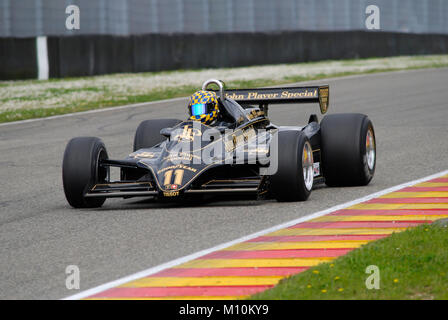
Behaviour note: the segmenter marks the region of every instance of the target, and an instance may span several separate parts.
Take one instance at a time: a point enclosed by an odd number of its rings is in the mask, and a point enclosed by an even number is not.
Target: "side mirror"
[[[170,138],[172,131],[173,133],[173,128],[164,128],[160,130],[160,133],[162,136],[166,136],[164,137]]]
[[[214,128],[219,131],[221,134],[225,133],[225,130],[229,128],[225,126],[218,126]]]

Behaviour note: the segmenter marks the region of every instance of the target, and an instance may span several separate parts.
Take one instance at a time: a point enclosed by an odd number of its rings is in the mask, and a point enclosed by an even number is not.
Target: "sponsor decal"
[[[249,127],[247,128],[249,129],[243,130],[243,132],[244,140],[247,141],[256,136],[256,132],[254,128],[251,126]]]
[[[197,169],[181,164],[179,164],[177,165],[170,166],[160,169],[157,173],[159,174],[169,170],[177,169],[181,169],[188,170],[194,173],[197,172]]]
[[[164,194],[163,195],[166,197],[175,197],[179,196],[179,191],[166,191],[162,193]]]
[[[258,147],[249,149],[248,150],[249,153],[264,154],[268,154],[269,152],[269,148],[267,147]]]
[[[233,135],[229,135],[225,140],[224,144],[225,146],[225,151],[227,152],[231,152],[235,147],[236,139]]]
[[[254,129],[252,125],[251,125],[246,128],[241,130],[239,130],[235,133],[227,135],[224,141],[225,150],[226,152],[230,152],[235,149],[243,145],[253,138],[256,137],[256,130]]]
[[[165,188],[169,190],[175,190],[179,189],[179,185],[175,184],[170,184],[172,185],[165,185]]]
[[[134,158],[146,158],[151,159],[155,157],[156,155],[155,153],[151,152],[135,152],[137,153],[132,153],[128,156]]]
[[[310,87],[308,88],[274,89],[260,89],[252,91],[248,90],[249,91],[237,90],[236,92],[226,93],[226,98],[233,99],[237,101],[254,100],[269,100],[288,99],[311,98],[318,98],[318,87]]]
[[[309,91],[307,88],[306,90],[301,92],[297,92],[283,91],[281,95],[281,98],[293,99],[296,98],[310,98],[317,97],[317,90],[315,90]]]
[[[190,162],[194,159],[201,160],[201,158],[200,156],[184,152],[174,152],[172,153],[162,159],[164,160],[168,160],[172,162],[179,162],[185,160]]]
[[[313,169],[314,177],[319,176],[320,174],[320,163],[318,162],[314,163],[313,164]]]
[[[329,95],[329,87],[320,87],[319,90],[319,102],[322,115],[326,113],[328,109]]]
[[[202,134],[201,130],[194,128],[193,128],[189,125],[185,125],[181,133],[176,135],[171,139],[180,141],[184,140],[189,141],[193,141],[196,136],[201,136]]]
[[[260,110],[252,110],[247,116],[248,119],[251,120],[255,118],[264,116],[265,115],[264,111]]]

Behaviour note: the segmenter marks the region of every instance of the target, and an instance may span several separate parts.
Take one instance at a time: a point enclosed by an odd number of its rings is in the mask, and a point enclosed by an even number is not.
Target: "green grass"
[[[0,112],[0,123],[37,118],[42,118],[52,116],[85,111],[123,105],[155,101],[185,96],[198,89],[192,86],[183,86],[176,88],[171,88],[163,90],[154,90],[147,94],[141,95],[132,95],[124,97],[116,97],[106,98],[96,101],[89,101],[79,100],[74,104],[62,107],[9,110]],[[48,89],[55,91],[59,89]],[[93,91],[92,87],[89,91]],[[76,91],[71,89],[70,89],[70,91]]]
[[[448,299],[448,227],[436,224],[429,225],[425,224],[416,228],[410,229],[400,233],[395,233],[388,237],[368,244],[328,263],[321,264],[297,275],[284,279],[274,288],[252,296],[251,299],[279,299],[283,300],[296,299],[369,299]],[[365,272],[368,265],[377,265],[380,271],[380,289],[367,289],[365,283],[368,276]]]
[[[96,86],[94,83],[85,87],[64,89],[54,88],[49,88],[36,95],[17,97],[0,98],[0,104],[13,101],[25,101],[36,102],[36,107],[30,108],[5,109],[0,111],[0,122],[8,122],[36,118],[40,118],[71,113],[123,105],[168,99],[190,95],[193,92],[199,88],[188,84],[186,85],[155,90],[150,88],[146,94],[139,94],[117,95],[108,88],[100,85]],[[230,81],[226,83],[228,88],[242,88],[270,86],[304,81],[317,80],[325,78],[347,76],[352,75],[415,69],[448,67],[448,64],[438,62],[434,62],[423,66],[413,66],[406,68],[395,68],[373,69],[362,71],[325,73],[321,73],[310,76],[285,76],[281,80],[263,79],[259,79],[243,81]],[[95,92],[101,93],[101,97],[95,100],[87,100],[79,99],[61,106],[47,107],[39,107],[39,105],[46,105],[46,99],[53,97],[62,97],[67,94],[74,93],[82,93]],[[11,81],[0,83],[0,87],[4,89],[15,85],[30,84],[38,85],[41,83],[57,83],[65,81],[82,80],[92,80],[108,77],[115,77],[120,75],[111,75],[88,78],[84,77],[78,78],[52,79],[43,82],[35,80],[15,81]],[[365,59],[355,60],[351,59],[342,61],[347,65],[358,64],[371,59]],[[163,72],[145,73],[144,76],[165,75],[176,71],[167,71]],[[313,65],[323,62],[311,62],[303,65]],[[122,81],[126,81],[126,77],[133,77],[129,74],[124,76]],[[415,57],[415,59],[427,59],[424,57]]]

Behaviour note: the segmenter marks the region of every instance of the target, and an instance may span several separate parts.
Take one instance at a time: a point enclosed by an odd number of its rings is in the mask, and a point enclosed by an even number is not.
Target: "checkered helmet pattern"
[[[189,112],[190,116],[189,120],[199,121],[204,124],[209,124],[213,122],[218,116],[219,112],[218,99],[216,93],[212,91],[207,91],[201,90],[194,93],[190,98],[188,105]],[[196,104],[204,104],[212,106],[209,110],[212,112],[199,115],[195,116],[191,114],[191,107]]]

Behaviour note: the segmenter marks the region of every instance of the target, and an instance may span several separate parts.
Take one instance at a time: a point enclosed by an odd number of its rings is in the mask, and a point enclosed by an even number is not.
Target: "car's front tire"
[[[107,169],[99,166],[99,162],[104,159],[108,159],[108,155],[104,144],[99,138],[91,137],[77,137],[70,140],[66,147],[63,160],[62,169],[63,186],[66,198],[69,204],[75,208],[92,208],[101,207],[105,201],[105,198],[85,198],[86,192],[96,184],[106,181],[108,173]]]
[[[373,125],[369,118],[365,115],[361,114],[335,114],[325,116],[321,123],[322,157],[323,175],[328,186],[360,186],[367,185],[373,177],[376,166],[376,143]]]
[[[280,201],[303,201],[307,200],[311,192],[313,185],[313,157],[312,148],[309,140],[303,132],[299,131],[280,131],[278,134],[278,161],[277,172],[271,176],[271,188],[274,198]]]
[[[154,119],[141,122],[136,131],[134,139],[133,152],[143,148],[148,148],[152,147],[157,144],[166,140],[166,138],[160,134],[160,131],[165,128],[173,127],[182,122],[177,119]]]

